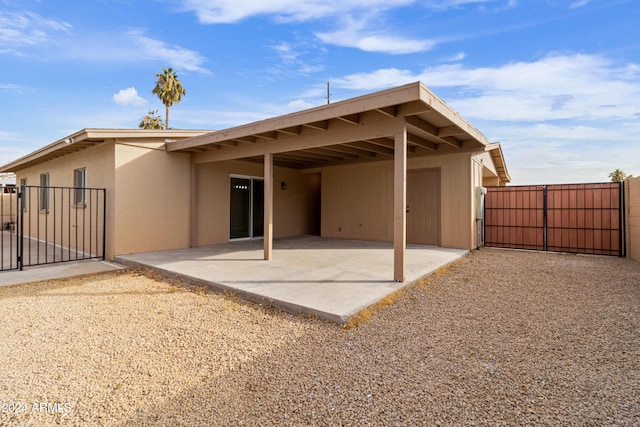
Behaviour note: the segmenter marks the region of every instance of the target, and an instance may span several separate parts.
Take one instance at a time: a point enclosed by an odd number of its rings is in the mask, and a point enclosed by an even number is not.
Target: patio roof
[[[394,152],[394,137],[400,126],[407,126],[407,154],[409,158],[422,156],[494,150],[501,147],[490,144],[485,136],[427,88],[421,81],[402,86],[282,116],[210,133],[179,141],[167,143],[167,152],[192,152],[196,163],[240,159],[262,163],[265,152],[273,154],[274,165],[298,169],[307,169],[330,165],[379,160],[392,160]],[[508,181],[508,175],[502,161],[500,178]]]

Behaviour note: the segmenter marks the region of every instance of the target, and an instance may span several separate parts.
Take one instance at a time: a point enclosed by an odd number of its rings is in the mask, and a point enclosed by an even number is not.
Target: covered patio
[[[274,238],[310,234],[333,238],[391,242],[391,262],[381,280],[391,278],[400,283],[410,281],[407,243],[466,249],[477,247],[477,188],[489,183],[496,185],[509,181],[499,144],[492,144],[479,132],[420,82],[414,83],[335,103],[166,144],[166,152],[191,156],[189,247],[207,246],[236,238],[262,237],[262,260],[272,260]],[[313,175],[317,176],[318,186],[309,191],[290,188],[292,183],[298,183]],[[318,214],[314,229],[289,226],[302,218],[309,218],[311,214]],[[235,219],[243,224],[240,236],[228,228]],[[247,203],[235,203],[229,193],[246,194]],[[311,193],[319,195],[315,203],[304,203],[304,198]],[[229,180],[245,180],[230,186]]]
[[[149,268],[165,275],[177,277],[188,282],[208,286],[217,290],[230,291],[245,299],[269,305],[296,314],[314,315],[342,325],[362,310],[374,304],[387,296],[467,254],[467,250],[408,244],[406,248],[406,279],[399,283],[388,276],[394,265],[394,248],[392,243],[321,238],[316,236],[302,236],[273,240],[273,255],[270,261],[264,260],[264,249],[262,240],[240,241],[212,246],[117,256],[115,261],[128,266]]]

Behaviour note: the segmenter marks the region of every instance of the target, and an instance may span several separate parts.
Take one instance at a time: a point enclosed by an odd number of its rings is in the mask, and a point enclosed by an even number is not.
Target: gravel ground
[[[405,291],[390,305],[379,310],[370,321],[348,330],[316,319],[305,319],[192,287],[142,271],[115,272],[79,278],[0,288],[0,425],[95,425],[99,426],[186,425],[640,425],[640,264],[626,259],[487,250],[478,251]]]

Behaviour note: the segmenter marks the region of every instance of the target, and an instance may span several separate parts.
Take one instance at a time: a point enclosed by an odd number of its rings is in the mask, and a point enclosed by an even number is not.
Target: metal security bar
[[[4,192],[0,193],[0,224],[1,228],[0,235],[0,271],[9,270],[15,270],[19,268],[18,259],[18,236],[16,232],[18,195],[16,189],[12,188],[9,192]]]
[[[106,190],[94,188],[21,186],[17,193],[8,198],[4,194],[1,210],[3,231],[0,246],[0,270],[22,270],[24,267],[90,259],[104,259],[106,250]]]
[[[622,183],[594,183],[586,184],[499,187],[488,187],[485,202],[485,246],[562,252],[624,256],[624,216]]]

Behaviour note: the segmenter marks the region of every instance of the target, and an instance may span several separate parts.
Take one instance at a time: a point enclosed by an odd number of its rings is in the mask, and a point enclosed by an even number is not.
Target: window
[[[85,167],[80,169],[74,169],[74,183],[75,191],[74,189],[75,203],[77,205],[84,205],[86,201],[86,194],[85,190],[87,182],[86,177],[86,171]]]
[[[39,209],[46,211],[49,209],[49,187],[50,179],[49,173],[44,173],[40,175],[40,187],[39,191],[40,195],[39,200],[40,204]]]

